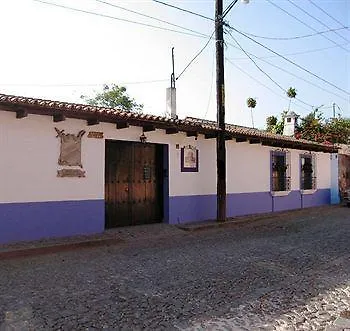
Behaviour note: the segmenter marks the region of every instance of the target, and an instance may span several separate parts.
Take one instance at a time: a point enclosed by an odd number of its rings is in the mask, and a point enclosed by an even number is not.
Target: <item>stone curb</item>
[[[20,258],[38,255],[51,254],[60,252],[76,250],[76,249],[98,247],[103,246],[112,245],[125,242],[126,241],[119,238],[107,238],[105,239],[86,240],[82,241],[72,242],[50,245],[40,247],[16,249],[0,252],[0,260]]]
[[[245,224],[252,223],[257,221],[270,219],[275,218],[277,219],[286,216],[297,215],[309,214],[323,208],[331,209],[343,207],[340,205],[328,205],[324,206],[304,209],[298,209],[286,211],[276,212],[272,212],[264,214],[253,215],[247,216],[238,216],[240,217],[230,219],[224,222],[209,221],[207,222],[176,225],[176,227],[184,231],[193,232],[211,229],[216,228],[221,228],[237,226],[243,223]]]

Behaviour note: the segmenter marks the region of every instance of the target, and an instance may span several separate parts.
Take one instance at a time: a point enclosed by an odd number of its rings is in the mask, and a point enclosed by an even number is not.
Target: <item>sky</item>
[[[44,0],[52,4],[31,0],[0,0],[1,52],[0,93],[82,103],[81,95],[92,96],[102,89],[103,84],[116,84],[126,86],[128,94],[144,105],[144,113],[164,115],[166,108],[166,88],[170,87],[171,63],[171,47],[175,49],[175,76],[177,77],[209,40],[209,44],[176,81],[177,97],[177,112],[180,118],[189,116],[216,120],[215,41],[209,37],[214,33],[214,22],[150,0],[137,1],[102,0]],[[226,122],[252,127],[250,112],[246,104],[247,97],[256,97],[257,105],[253,112],[255,127],[264,128],[266,116],[277,115],[288,108],[289,101],[285,92],[290,86],[297,89],[297,100],[292,100],[291,109],[303,117],[318,106],[326,118],[332,117],[332,104],[336,102],[336,111],[345,117],[350,117],[350,30],[343,27],[350,27],[350,0],[251,0],[247,5],[239,1],[225,17],[226,23],[234,29],[225,28],[225,58]],[[215,1],[163,0],[167,3],[213,19],[215,10]],[[55,6],[51,4],[71,7],[92,13],[81,12]],[[150,16],[146,17],[124,10],[126,9]],[[230,4],[232,0],[224,0],[224,9]],[[256,35],[250,39],[240,33]],[[154,20],[150,17],[157,18],[175,25]],[[340,29],[325,33],[318,33],[330,29]],[[273,53],[255,42],[270,48]],[[153,26],[153,27],[132,23],[136,22]]]

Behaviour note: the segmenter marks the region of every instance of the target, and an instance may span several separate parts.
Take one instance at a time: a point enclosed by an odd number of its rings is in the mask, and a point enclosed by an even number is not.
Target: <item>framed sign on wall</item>
[[[199,153],[198,149],[194,146],[189,145],[182,148],[181,149],[181,172],[198,172],[199,170]]]

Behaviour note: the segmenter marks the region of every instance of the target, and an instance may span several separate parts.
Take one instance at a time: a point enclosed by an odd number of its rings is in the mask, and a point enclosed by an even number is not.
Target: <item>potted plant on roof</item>
[[[256,99],[255,99],[251,97],[250,96],[247,100],[247,104],[248,108],[250,108],[251,113],[252,127],[254,128],[253,114],[253,110],[256,106]]]

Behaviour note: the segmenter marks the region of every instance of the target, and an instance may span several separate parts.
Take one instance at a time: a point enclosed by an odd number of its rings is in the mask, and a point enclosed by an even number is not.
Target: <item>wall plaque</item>
[[[91,131],[89,132],[87,137],[89,138],[102,139],[104,138],[104,133],[102,132]]]
[[[85,171],[80,169],[59,169],[61,170],[57,170],[57,177],[85,177]]]
[[[189,145],[182,148],[181,149],[181,171],[184,172],[198,172],[199,170],[199,154],[198,149],[194,146]]]
[[[60,130],[56,128],[57,136],[55,137],[59,137],[61,142],[60,150],[60,154],[58,162],[59,165],[68,166],[80,166],[82,169],[81,154],[81,140],[83,135],[86,134],[84,130],[79,131],[78,135],[64,133],[64,130]]]

